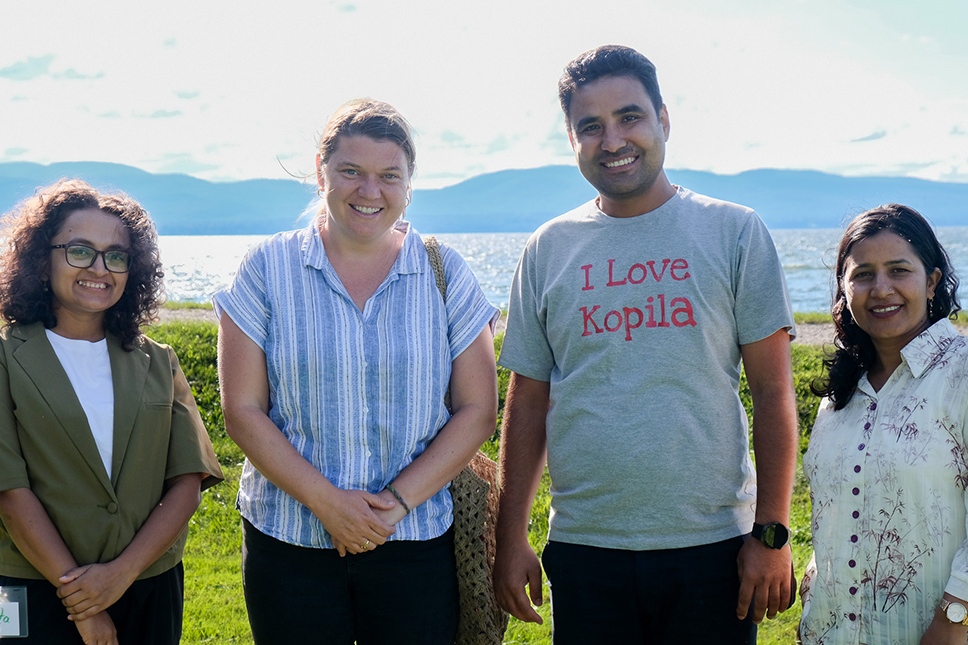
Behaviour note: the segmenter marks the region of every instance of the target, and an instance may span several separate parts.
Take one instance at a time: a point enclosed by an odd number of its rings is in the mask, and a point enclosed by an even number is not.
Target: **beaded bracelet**
[[[410,514],[411,510],[402,497],[391,485],[387,485],[385,488],[390,491],[403,507],[408,515]]]

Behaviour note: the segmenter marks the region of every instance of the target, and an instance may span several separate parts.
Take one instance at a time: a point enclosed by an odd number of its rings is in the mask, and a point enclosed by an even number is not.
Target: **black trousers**
[[[179,645],[182,629],[184,582],[184,566],[179,562],[175,567],[154,577],[135,581],[118,601],[106,610],[114,622],[120,645]],[[29,638],[13,640],[16,644],[57,645],[84,645],[74,622],[68,620],[68,614],[56,592],[56,588],[46,580],[33,580],[0,575],[0,586],[27,586],[27,598]]]
[[[243,518],[243,583],[250,624],[256,645],[324,644],[329,645],[453,645],[459,608],[452,529],[439,538],[426,541],[390,541],[370,551],[341,558],[335,549],[306,548],[285,543],[263,534]]]
[[[550,583],[553,621],[553,641],[555,645],[585,645],[592,643],[703,645],[756,645],[756,628],[749,614],[743,622],[736,618],[739,584],[736,558],[745,539],[741,536],[719,543],[679,549],[648,551],[629,551],[553,542],[546,544],[542,559]]]

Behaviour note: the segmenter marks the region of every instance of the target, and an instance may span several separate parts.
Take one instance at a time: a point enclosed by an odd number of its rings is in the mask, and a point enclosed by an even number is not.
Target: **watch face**
[[[776,549],[783,547],[787,542],[789,535],[786,527],[779,523],[772,523],[765,526],[762,533],[762,540],[766,545]]]
[[[950,603],[946,610],[946,615],[949,621],[956,623],[962,623],[968,616],[968,610],[961,603]]]

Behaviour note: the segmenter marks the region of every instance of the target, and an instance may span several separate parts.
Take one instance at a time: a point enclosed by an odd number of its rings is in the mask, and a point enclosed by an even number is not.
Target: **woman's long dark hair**
[[[141,327],[153,321],[163,294],[163,271],[158,250],[156,229],[147,212],[133,199],[123,193],[103,194],[81,180],[63,179],[52,185],[37,189],[35,195],[23,201],[12,211],[4,216],[0,229],[2,244],[0,248],[0,316],[8,323],[28,324],[41,321],[48,329],[57,325],[48,283],[52,239],[57,235],[66,219],[76,210],[97,209],[119,217],[130,237],[130,263],[126,285],[120,300],[104,314],[105,331],[119,337],[124,348],[130,351],[141,337]]]
[[[856,325],[847,304],[844,288],[844,266],[855,244],[884,231],[892,232],[909,242],[929,275],[936,267],[942,274],[928,307],[929,325],[943,318],[955,316],[960,309],[956,296],[959,282],[946,252],[937,239],[929,223],[914,209],[898,204],[889,204],[872,209],[859,215],[849,224],[840,242],[836,267],[836,291],[831,312],[836,332],[835,351],[824,360],[828,376],[813,383],[810,388],[817,396],[828,396],[834,404],[834,409],[839,410],[846,406],[852,397],[861,376],[875,364],[876,352],[870,336]]]

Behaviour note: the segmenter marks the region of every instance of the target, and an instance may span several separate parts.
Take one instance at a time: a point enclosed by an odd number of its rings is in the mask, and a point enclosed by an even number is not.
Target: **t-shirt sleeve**
[[[782,267],[771,236],[766,226],[755,213],[751,213],[740,233],[737,249],[734,283],[735,305],[734,312],[737,328],[739,344],[747,344],[767,338],[780,329],[787,329],[792,339],[796,334],[791,305]]]
[[[499,360],[499,365],[528,378],[547,382],[551,380],[551,373],[555,365],[554,356],[548,341],[542,298],[537,292],[536,265],[535,252],[536,240],[533,236],[527,244],[518,263],[512,283],[509,301],[508,324]]]
[[[10,490],[16,488],[29,487],[29,481],[20,445],[8,371],[4,355],[0,352],[0,491]]]
[[[459,253],[442,243],[440,247],[447,284],[446,308],[448,321],[448,335],[452,360],[461,354],[480,334],[486,325],[490,325],[492,330],[500,316],[500,310],[489,303],[475,276]]]
[[[204,473],[208,475],[202,482],[201,488],[204,490],[222,481],[224,478],[186,377],[173,350],[168,347],[168,352],[172,367],[173,389],[172,415],[168,459],[165,476],[166,480],[187,473]]]
[[[271,308],[269,301],[266,281],[267,259],[266,245],[263,243],[251,249],[245,256],[230,286],[212,296],[216,315],[220,318],[225,312],[245,335],[265,351],[268,337]]]

